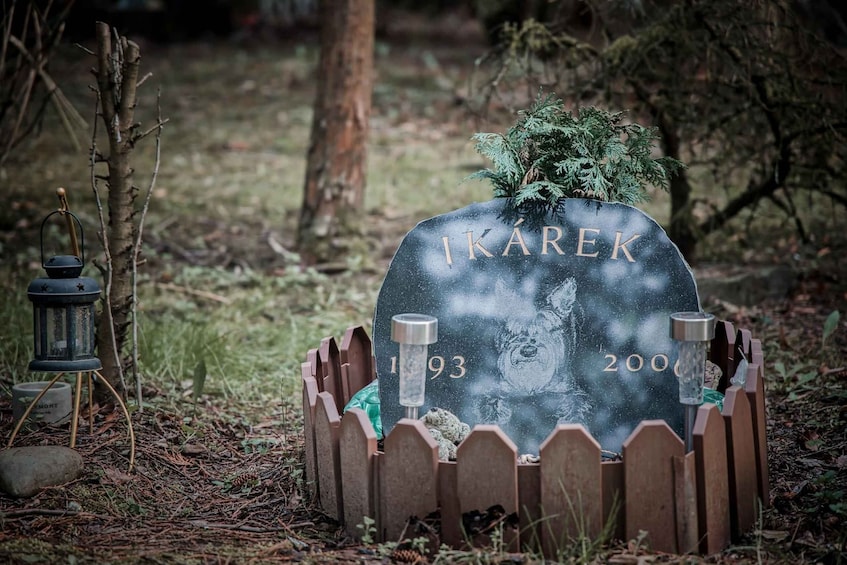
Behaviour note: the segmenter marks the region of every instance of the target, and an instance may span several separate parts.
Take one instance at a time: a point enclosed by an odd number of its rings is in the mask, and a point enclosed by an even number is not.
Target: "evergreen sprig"
[[[531,108],[520,112],[518,122],[503,135],[498,133],[478,133],[474,135],[477,151],[492,161],[494,167],[476,172],[471,177],[491,180],[495,197],[514,197],[516,205],[529,204],[544,204],[554,208],[561,198],[584,197],[610,202],[633,204],[648,200],[646,184],[668,189],[671,176],[683,166],[678,160],[669,157],[651,158],[653,142],[659,138],[656,129],[625,122],[623,112],[613,113],[594,107],[581,107],[575,115],[565,109],[561,100],[552,95],[538,98]]]

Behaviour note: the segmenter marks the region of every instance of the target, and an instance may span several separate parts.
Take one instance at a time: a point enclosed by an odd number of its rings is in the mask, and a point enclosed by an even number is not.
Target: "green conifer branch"
[[[632,123],[623,123],[624,115],[593,107],[580,108],[575,115],[564,108],[562,101],[553,95],[539,96],[531,108],[520,112],[518,120],[505,134],[478,133],[473,136],[477,151],[492,162],[493,167],[476,172],[470,178],[487,179],[492,183],[494,196],[515,198],[515,204],[532,203],[555,207],[561,198],[582,197],[611,202],[634,204],[648,200],[647,186],[652,185],[667,190],[671,176],[685,165],[670,157],[652,158],[653,143],[658,139],[657,130]]]

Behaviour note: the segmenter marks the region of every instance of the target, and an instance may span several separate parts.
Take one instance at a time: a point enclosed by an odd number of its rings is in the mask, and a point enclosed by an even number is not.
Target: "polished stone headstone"
[[[673,370],[676,359],[675,346],[669,336],[669,315],[675,312],[701,310],[692,272],[662,228],[642,211],[627,205],[583,199],[565,199],[556,210],[543,213],[517,212],[506,198],[472,205],[419,223],[403,240],[391,263],[377,301],[373,333],[383,426],[387,434],[404,413],[398,402],[397,343],[390,341],[390,317],[403,313],[421,313],[439,318],[439,341],[429,347],[426,401],[420,413],[432,407],[446,408],[472,426],[481,423],[498,424],[523,453],[535,453],[557,423],[583,423],[605,450],[620,451],[623,441],[643,419],[664,419],[680,436],[683,432],[683,409],[678,401],[678,386]]]

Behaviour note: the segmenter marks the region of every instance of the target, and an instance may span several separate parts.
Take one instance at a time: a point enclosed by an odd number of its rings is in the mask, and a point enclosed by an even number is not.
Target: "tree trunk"
[[[669,237],[676,245],[689,264],[694,264],[696,257],[696,247],[698,240],[698,235],[694,229],[695,223],[692,210],[691,194],[692,190],[685,169],[681,169],[671,178],[669,189],[671,200],[671,214],[669,230]],[[658,109],[657,114],[657,125],[661,135],[664,155],[680,160],[680,140],[678,132],[664,110]]]
[[[138,45],[120,36],[119,45],[112,46],[111,30],[107,24],[97,22],[97,79],[101,113],[109,140],[109,156],[100,158],[108,163],[108,228],[102,236],[107,255],[106,278],[106,304],[101,314],[97,338],[98,354],[103,364],[103,374],[115,388],[123,388],[121,378],[131,359],[122,360],[122,354],[131,322],[131,310],[133,297],[131,275],[136,230],[133,219],[137,188],[132,185],[130,156],[135,143],[137,124],[133,123],[140,58]],[[110,324],[114,334],[108,332]]]
[[[369,127],[373,78],[373,61],[375,0],[320,0],[321,32],[321,50],[318,69],[318,82],[311,133],[303,200],[298,229],[298,246],[303,262],[311,265],[336,260],[348,250],[351,235],[355,233],[361,221],[359,214],[363,204],[366,172],[366,144]]]

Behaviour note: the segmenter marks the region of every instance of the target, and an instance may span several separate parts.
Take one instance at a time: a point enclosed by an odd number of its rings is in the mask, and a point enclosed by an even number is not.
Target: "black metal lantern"
[[[35,279],[28,286],[28,296],[33,305],[34,343],[34,358],[29,365],[30,371],[43,372],[82,372],[99,370],[102,366],[101,362],[95,355],[95,302],[99,298],[101,289],[94,279],[80,276],[84,265],[84,251],[79,255],[57,255],[44,262],[43,237],[44,224],[55,214],[60,213],[74,219],[82,234],[82,227],[78,218],[67,210],[57,210],[46,217],[41,224],[41,261],[48,276]],[[84,237],[80,238],[84,247]]]
[[[65,373],[76,373],[76,385],[70,427],[70,446],[75,447],[84,374],[87,374],[88,403],[92,406],[93,376],[112,393],[126,418],[130,443],[129,470],[133,469],[135,452],[135,438],[130,415],[121,396],[99,371],[102,367],[100,359],[95,356],[95,302],[99,298],[101,289],[94,279],[80,276],[84,265],[84,236],[79,218],[69,211],[65,188],[58,188],[56,192],[62,207],[44,218],[40,231],[41,263],[48,276],[35,279],[28,285],[28,296],[33,305],[34,343],[34,358],[29,365],[30,371],[55,373],[54,378],[29,402],[25,411],[21,414],[6,447],[11,447],[18,432],[40,400]],[[44,225],[56,213],[63,215],[66,220],[71,242],[71,255],[58,255],[44,261]],[[94,412],[89,410],[89,431],[93,434]],[[78,226],[80,234],[79,242],[76,231]]]

